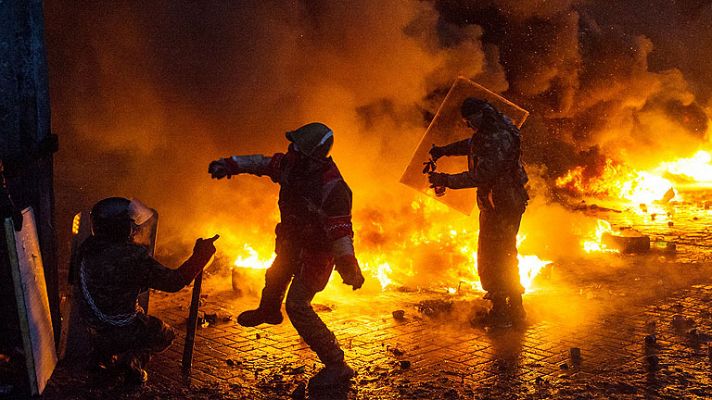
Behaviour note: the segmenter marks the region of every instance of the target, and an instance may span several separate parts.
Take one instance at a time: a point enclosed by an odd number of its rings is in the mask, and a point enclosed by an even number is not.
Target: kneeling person
[[[91,362],[93,368],[114,366],[124,371],[126,383],[144,383],[148,377],[144,367],[152,353],[165,350],[172,342],[175,336],[173,329],[158,318],[147,315],[138,303],[138,294],[147,287],[168,292],[176,292],[188,285],[207,264],[216,251],[214,245],[217,235],[209,240],[197,239],[192,256],[177,269],[169,269],[150,256],[146,248],[132,242],[132,231],[138,215],[145,214],[146,209],[140,203],[123,198],[113,197],[99,201],[91,210],[92,235],[79,247],[76,260],[79,270],[80,312],[89,332],[92,348]]]

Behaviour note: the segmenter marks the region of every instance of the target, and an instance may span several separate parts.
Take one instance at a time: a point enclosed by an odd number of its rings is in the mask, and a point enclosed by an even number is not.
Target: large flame
[[[261,254],[249,244],[245,243],[243,246],[241,254],[237,256],[233,264],[233,268],[261,269],[265,269],[269,268],[275,258],[275,254],[267,255]]]
[[[585,168],[580,166],[574,168],[556,180],[556,187],[565,188],[580,195],[616,200],[635,206],[644,205],[654,208],[651,212],[662,211],[659,206],[673,199],[684,200],[678,189],[695,189],[712,187],[712,154],[704,150],[700,150],[692,156],[670,161],[659,162],[656,167],[646,170],[639,170],[627,165],[615,162],[609,158],[597,176],[587,176]]]
[[[607,247],[603,242],[603,235],[607,233],[611,234],[614,233],[612,226],[609,222],[601,219],[597,219],[595,230],[591,236],[592,237],[585,238],[583,242],[583,248],[586,253],[603,252],[618,253],[618,250]]]
[[[478,232],[471,219],[456,214],[441,204],[429,198],[420,198],[412,203],[410,208],[418,214],[408,232],[397,232],[384,225],[376,218],[357,220],[355,217],[357,258],[366,277],[378,282],[380,291],[405,286],[426,287],[430,289],[440,287],[447,293],[456,294],[463,288],[481,290],[477,273],[477,240]],[[226,247],[237,253],[232,268],[255,269],[267,269],[275,258],[270,246],[239,235],[229,235],[232,243]],[[534,280],[544,266],[552,262],[531,254],[518,255],[521,284],[528,290],[532,289]],[[417,262],[432,263],[433,276],[416,276]],[[384,236],[376,245],[370,237],[377,234]],[[525,240],[526,235],[519,235],[518,246]],[[241,245],[238,240],[249,240]],[[360,238],[362,229],[366,238]]]

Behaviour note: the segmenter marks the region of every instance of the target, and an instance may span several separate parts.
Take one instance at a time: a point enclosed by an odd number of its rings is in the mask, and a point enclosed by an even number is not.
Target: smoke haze
[[[264,178],[241,177],[219,182],[209,180],[207,166],[210,160],[234,154],[272,153],[286,150],[284,132],[313,121],[323,121],[335,131],[334,158],[354,192],[354,220],[357,230],[357,250],[380,254],[372,259],[408,257],[406,271],[425,283],[447,265],[468,265],[472,260],[441,260],[443,249],[459,246],[455,241],[431,240],[413,249],[413,238],[426,232],[433,238],[456,227],[469,226],[469,237],[461,233],[454,240],[474,241],[477,222],[441,208],[424,209],[422,196],[396,182],[452,81],[461,74],[529,109],[532,115],[523,129],[525,159],[536,179],[533,202],[523,222],[523,249],[548,258],[569,254],[582,218],[548,205],[546,185],[580,162],[598,163],[599,157],[581,157],[581,151],[593,151],[643,167],[671,156],[687,155],[709,141],[710,86],[708,56],[712,54],[711,1],[682,2],[568,1],[527,0],[455,1],[317,1],[175,2],[44,2],[54,128],[61,138],[56,181],[59,232],[68,232],[72,213],[87,208],[101,198],[115,195],[139,198],[161,212],[159,256],[175,262],[188,254],[193,238],[221,233],[220,250],[229,258],[248,241],[261,252],[269,252],[276,218],[277,187]],[[562,221],[564,239],[555,246],[544,246],[549,217]]]

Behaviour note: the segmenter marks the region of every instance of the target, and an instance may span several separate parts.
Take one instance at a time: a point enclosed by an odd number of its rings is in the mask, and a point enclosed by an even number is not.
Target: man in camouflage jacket
[[[517,236],[522,215],[526,208],[528,197],[525,187],[528,178],[521,162],[520,131],[510,120],[487,102],[476,98],[468,98],[462,103],[461,116],[474,132],[471,138],[440,147],[434,145],[430,152],[434,161],[443,156],[468,156],[468,170],[458,174],[430,173],[429,180],[434,187],[445,187],[453,189],[477,188],[477,202],[480,213],[479,219],[480,227],[477,258],[478,271],[483,289],[487,291],[485,298],[492,302],[492,308],[488,316],[490,322],[499,326],[509,326],[514,322],[522,321],[525,316],[521,296],[524,290],[519,280],[517,253]]]

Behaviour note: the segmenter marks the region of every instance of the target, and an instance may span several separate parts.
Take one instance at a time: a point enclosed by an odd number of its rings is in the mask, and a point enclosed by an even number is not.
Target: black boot
[[[498,328],[508,328],[513,325],[509,314],[509,310],[506,299],[506,296],[498,295],[491,295],[490,298],[492,306],[485,318],[485,324]]]
[[[141,385],[148,380],[148,374],[143,367],[148,362],[148,356],[145,354],[136,354],[129,352],[123,356],[124,372],[124,383],[128,385]]]
[[[523,306],[522,297],[521,293],[516,293],[518,294],[509,296],[509,314],[511,319],[514,324],[523,324],[526,320],[526,313]]]
[[[327,365],[323,368],[314,376],[309,381],[309,390],[318,390],[348,384],[351,379],[355,376],[355,371],[347,364],[343,361],[336,363]]]
[[[281,305],[283,297],[283,293],[273,293],[264,287],[258,309],[246,311],[240,314],[237,319],[238,324],[245,327],[254,327],[264,323],[275,325],[281,324],[283,321],[283,316],[281,312]]]

